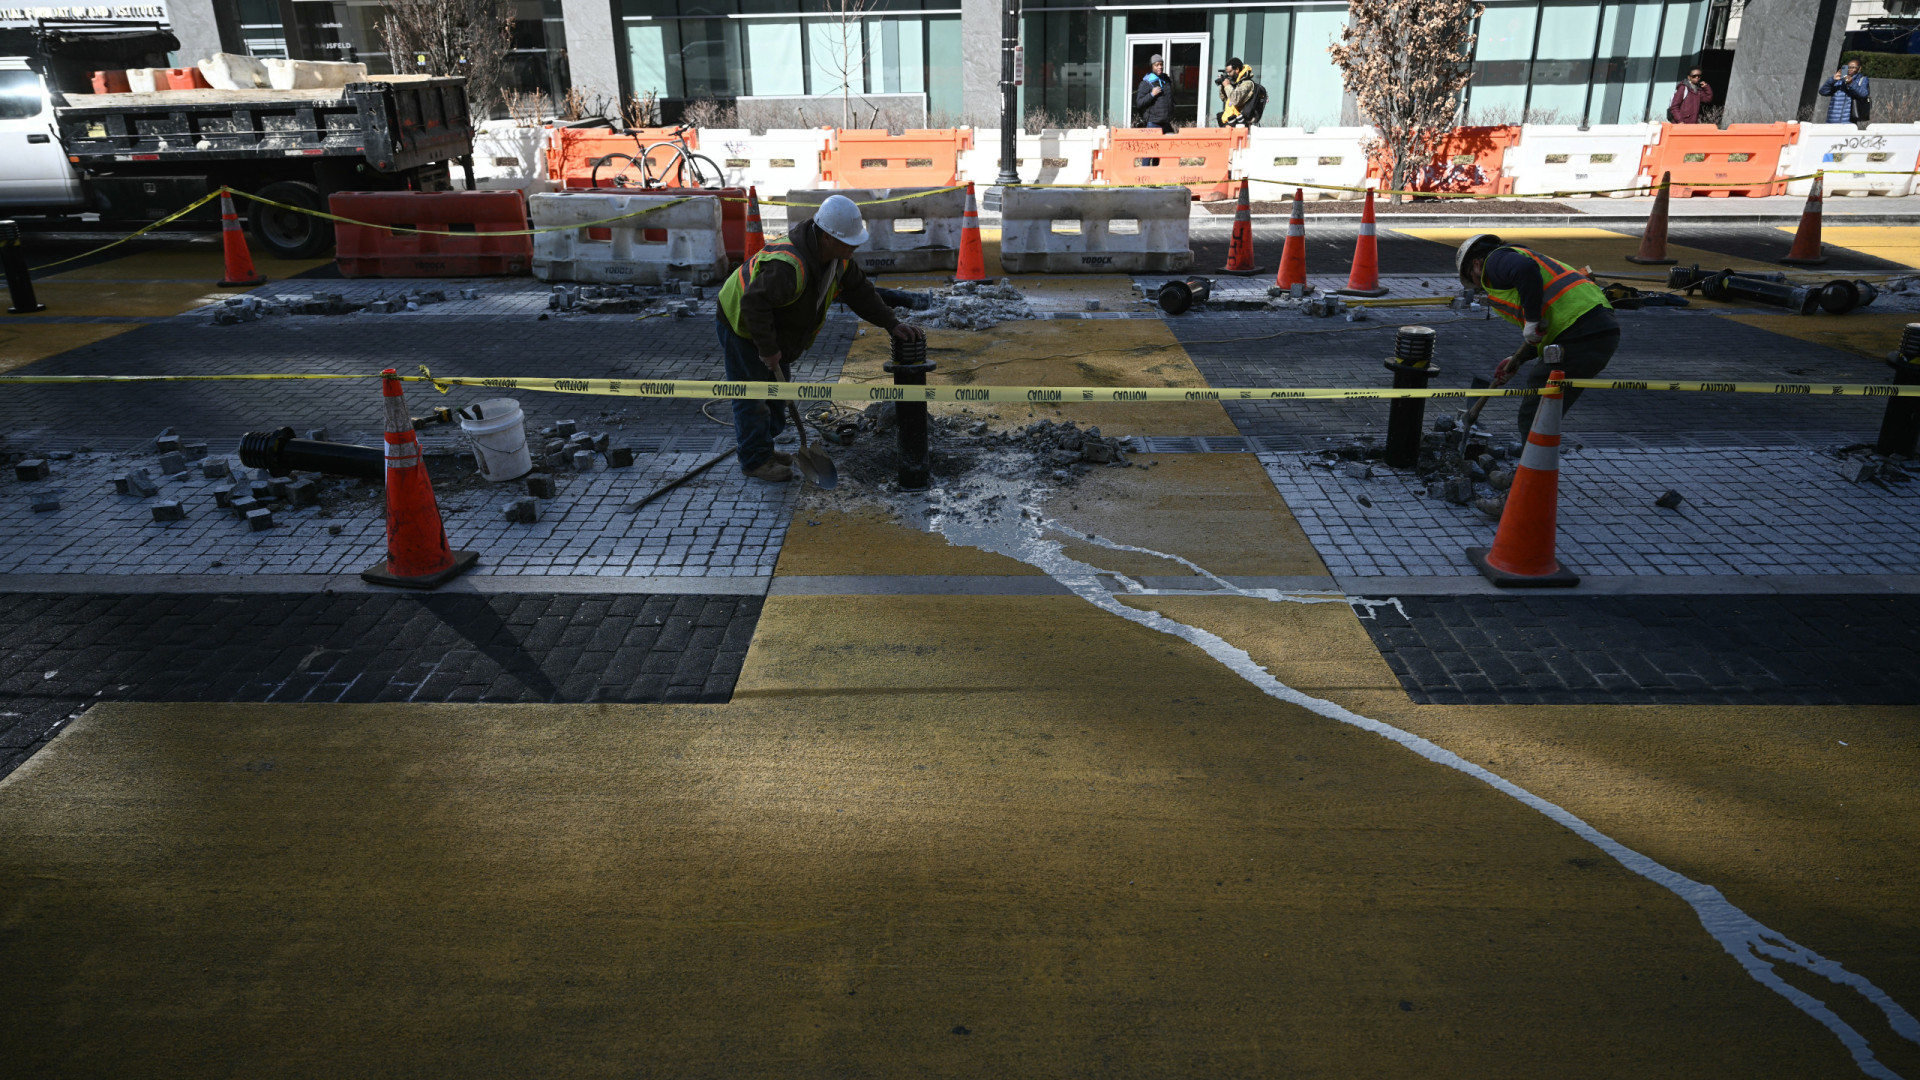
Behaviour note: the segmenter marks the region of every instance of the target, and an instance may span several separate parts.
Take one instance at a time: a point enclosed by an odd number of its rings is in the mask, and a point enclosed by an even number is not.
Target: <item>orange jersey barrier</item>
[[[1111,128],[1106,145],[1093,151],[1093,175],[1095,182],[1113,186],[1186,185],[1197,199],[1227,198],[1231,190],[1230,171],[1233,152],[1247,144],[1247,129],[1239,127],[1221,128],[1190,128],[1171,135],[1155,129]]]
[[[337,265],[344,277],[455,277],[528,273],[533,253],[525,201],[519,190],[491,191],[397,192],[338,192],[329,197],[330,213],[369,225],[336,222]],[[380,224],[424,232],[395,231]],[[521,235],[489,235],[516,232]]]
[[[1783,156],[1798,138],[1798,124],[1788,122],[1764,124],[1734,124],[1723,130],[1711,124],[1663,124],[1655,141],[1643,153],[1642,173],[1651,176],[1672,173],[1671,196],[1684,198],[1696,195],[1757,197],[1785,193],[1787,183],[1777,177]]]
[[[906,187],[947,187],[958,183],[960,153],[972,148],[971,128],[947,129],[909,129],[897,137],[883,130],[839,130],[821,155],[821,178],[824,184],[841,189],[868,189]]]
[[[1456,127],[1443,141],[1424,170],[1406,178],[1409,188],[1422,191],[1491,195],[1512,193],[1514,181],[1506,172],[1507,151],[1519,143],[1522,129],[1520,125]],[[1392,177],[1392,158],[1383,155],[1374,157],[1369,163],[1368,176],[1381,180],[1385,188]]]

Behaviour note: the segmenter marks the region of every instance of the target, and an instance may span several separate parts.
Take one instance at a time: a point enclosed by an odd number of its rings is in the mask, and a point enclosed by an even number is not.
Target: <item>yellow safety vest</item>
[[[747,261],[729,277],[723,286],[718,301],[721,312],[734,332],[744,337],[751,336],[741,323],[740,308],[745,290],[760,271],[762,260],[772,259],[787,262],[793,266],[797,283],[796,295],[778,306],[789,306],[807,294],[807,270],[805,260],[795,245],[788,240],[768,245],[752,259]],[[808,334],[807,344],[809,348],[824,325],[827,313],[837,297],[841,275],[835,272],[827,289],[824,301],[818,314],[818,321]]]
[[[1544,335],[1541,345],[1552,343],[1556,337],[1583,315],[1597,307],[1611,308],[1603,290],[1589,277],[1569,265],[1520,245],[1503,245],[1532,259],[1542,274],[1543,286],[1542,327]],[[1514,324],[1524,326],[1526,321],[1517,289],[1496,289],[1486,284],[1484,264],[1481,285],[1494,309],[1503,317]]]

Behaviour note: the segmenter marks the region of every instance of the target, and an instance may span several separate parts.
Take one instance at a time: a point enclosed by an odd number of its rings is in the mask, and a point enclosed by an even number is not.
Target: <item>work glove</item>
[[[1544,338],[1544,331],[1539,322],[1526,322],[1523,328],[1523,340],[1526,345],[1538,345]]]

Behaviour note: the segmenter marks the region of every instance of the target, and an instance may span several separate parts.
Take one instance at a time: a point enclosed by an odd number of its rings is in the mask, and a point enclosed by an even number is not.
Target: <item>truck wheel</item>
[[[253,242],[267,254],[280,259],[309,259],[325,253],[334,243],[332,224],[322,218],[254,201],[249,219]],[[325,204],[316,185],[300,182],[276,182],[261,188],[257,193],[260,198],[314,212],[325,212]]]

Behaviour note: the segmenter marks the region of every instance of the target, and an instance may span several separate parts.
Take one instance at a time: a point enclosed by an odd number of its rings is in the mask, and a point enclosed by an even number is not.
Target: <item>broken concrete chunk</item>
[[[555,434],[562,439],[570,438],[577,432],[578,428],[576,421],[569,419],[558,421],[554,426]]]
[[[524,496],[509,501],[502,506],[503,517],[509,522],[530,524],[539,521],[538,500],[531,496]]]
[[[610,435],[606,433],[599,433],[591,437],[587,447],[598,453],[604,454],[608,451],[610,444]]]
[[[536,472],[528,475],[526,479],[528,491],[533,496],[540,498],[553,498],[557,496],[557,483],[554,477],[547,473]]]
[[[1670,489],[1655,500],[1655,505],[1667,509],[1676,509],[1683,503],[1683,496],[1675,490]]]
[[[1444,498],[1450,503],[1458,505],[1466,505],[1474,499],[1474,484],[1470,478],[1462,476],[1455,476],[1447,479],[1444,489]]]
[[[262,501],[249,495],[230,495],[227,505],[233,512],[236,517],[244,519],[249,512],[262,506]]]
[[[31,510],[36,513],[43,512],[58,511],[63,507],[58,493],[40,493],[34,497],[31,503]]]
[[[221,508],[231,508],[233,500],[233,489],[231,485],[223,485],[213,489],[213,495],[217,506]]]
[[[277,498],[272,482],[267,480],[256,480],[250,482],[249,489],[252,497],[263,502]]]
[[[264,531],[272,528],[275,525],[271,509],[264,507],[258,507],[246,512],[245,517],[246,522],[252,531]]]
[[[182,442],[179,436],[172,433],[170,429],[155,438],[154,443],[155,454],[162,454],[177,452],[181,449]]]
[[[50,474],[50,466],[46,460],[36,458],[23,460],[15,464],[16,480],[23,482],[28,482],[46,479]]]
[[[590,450],[579,450],[572,455],[572,465],[574,470],[578,472],[592,472],[596,455]]]
[[[229,463],[223,459],[205,461],[202,465],[202,474],[204,479],[219,479],[228,478],[231,474]]]
[[[294,482],[291,477],[283,476],[278,476],[269,478],[268,485],[272,496],[277,499],[285,499],[289,497],[289,490]]]
[[[1483,497],[1475,500],[1474,507],[1490,518],[1498,521],[1503,514],[1505,502],[1505,495],[1494,497]]]
[[[632,466],[634,462],[634,450],[630,447],[618,447],[610,449],[607,453],[609,468],[624,468]]]
[[[150,497],[158,494],[158,485],[147,473],[145,469],[138,469],[128,474],[128,493],[143,497]]]
[[[1342,468],[1343,473],[1347,478],[1359,480],[1371,479],[1372,474],[1372,467],[1369,463],[1361,461],[1347,461]]]
[[[156,522],[167,522],[184,520],[187,516],[181,503],[175,500],[169,500],[152,505],[150,509],[152,518]]]
[[[1509,469],[1502,467],[1498,467],[1488,471],[1487,479],[1489,484],[1500,491],[1505,491],[1510,488],[1513,478],[1513,472]]]
[[[319,504],[319,486],[312,478],[305,478],[292,482],[287,488],[286,495],[295,507],[313,506]]]
[[[1456,426],[1454,418],[1442,417],[1435,420],[1432,426],[1434,431],[1439,432],[1449,432],[1454,430]]]
[[[160,455],[157,464],[158,471],[165,475],[171,475],[184,471],[187,466],[186,458],[180,451],[174,450]]]
[[[1846,464],[1842,475],[1851,482],[1856,484],[1874,480],[1878,475],[1880,470],[1878,464],[1872,461],[1860,461]]]

